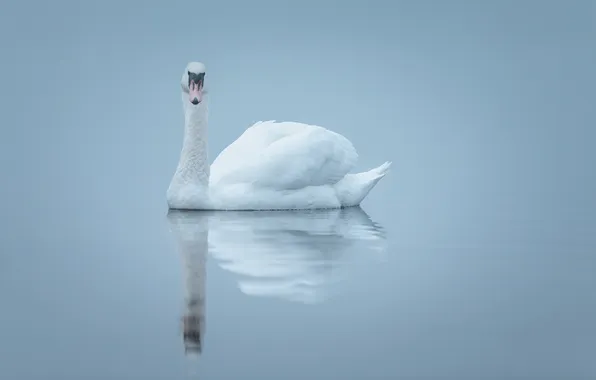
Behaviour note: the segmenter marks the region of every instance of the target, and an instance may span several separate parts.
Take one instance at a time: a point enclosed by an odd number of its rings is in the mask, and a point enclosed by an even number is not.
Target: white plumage
[[[178,167],[170,185],[167,196],[170,208],[188,209],[251,210],[333,208],[357,206],[379,180],[386,174],[390,166],[389,162],[367,172],[350,174],[357,161],[358,155],[351,142],[341,135],[318,126],[292,122],[277,122],[273,121],[259,122],[250,127],[235,141],[223,150],[209,168],[207,156],[207,98],[197,105],[189,102],[184,94],[189,92],[189,75],[194,78],[192,69],[205,66],[195,63],[190,63],[182,78],[183,100],[185,111],[185,137]]]

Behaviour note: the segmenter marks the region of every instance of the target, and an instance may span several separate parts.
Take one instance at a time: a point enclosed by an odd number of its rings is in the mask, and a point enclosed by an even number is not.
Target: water
[[[12,2],[0,16],[0,39],[5,47],[1,68],[0,189],[0,378],[20,380],[55,379],[444,379],[595,378],[596,341],[596,235],[595,116],[596,60],[594,2],[399,2],[384,7],[327,5],[300,3],[285,7],[243,2],[231,7],[206,2],[196,6],[196,18],[187,17],[191,4],[133,4],[59,2],[31,4]],[[309,212],[168,213],[164,195],[176,164],[183,135],[178,82],[188,60],[204,60],[207,66],[206,84],[211,94],[209,149],[213,158],[249,124],[260,119],[294,120],[321,124],[352,139],[360,154],[359,171],[393,160],[392,172],[377,185],[359,209]],[[293,20],[311,24],[299,29]]]

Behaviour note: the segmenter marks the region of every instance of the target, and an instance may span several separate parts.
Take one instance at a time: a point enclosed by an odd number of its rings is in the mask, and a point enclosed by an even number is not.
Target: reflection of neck
[[[171,228],[178,244],[184,267],[185,285],[185,309],[183,319],[183,331],[185,348],[188,353],[192,352],[201,353],[205,329],[205,291],[206,269],[206,258],[208,247],[208,221],[206,215],[193,212],[173,212],[168,215]]]
[[[185,268],[185,276],[187,300],[187,312],[190,314],[196,314],[202,310],[204,299],[205,264],[208,247],[208,234],[206,221],[202,220],[196,224],[192,221],[193,224],[182,227],[179,231],[181,232],[178,236],[178,244]]]
[[[183,145],[179,162],[174,179],[181,185],[193,185],[202,187],[206,189],[208,185],[210,170],[208,160],[207,133],[208,109],[205,98],[199,105],[193,106],[183,94],[183,99],[185,111],[185,127]]]
[[[206,269],[205,265],[207,246],[207,231],[199,233],[202,235],[195,240],[181,240],[179,243],[181,252],[185,266],[186,286],[186,310],[183,318],[184,340],[187,353],[188,351],[201,353],[203,345],[203,337],[205,329],[205,283]]]

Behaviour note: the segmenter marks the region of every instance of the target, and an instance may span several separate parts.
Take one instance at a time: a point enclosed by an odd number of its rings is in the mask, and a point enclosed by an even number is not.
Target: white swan
[[[349,175],[357,160],[357,153],[350,141],[338,134],[321,127],[293,122],[259,122],[250,127],[235,141],[221,152],[210,167],[208,161],[207,142],[208,100],[203,88],[205,77],[205,66],[198,62],[191,62],[186,67],[181,81],[185,120],[184,138],[178,166],[167,191],[167,201],[170,209],[226,210],[262,210],[340,208],[358,205],[381,178],[385,176],[390,166],[389,161],[370,171]]]

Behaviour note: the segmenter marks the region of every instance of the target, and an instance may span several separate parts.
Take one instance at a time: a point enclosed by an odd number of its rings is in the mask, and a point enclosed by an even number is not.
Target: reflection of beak
[[[202,83],[197,83],[193,81],[192,80],[189,89],[189,101],[194,105],[195,105],[199,104],[202,100],[202,96],[203,92]]]

